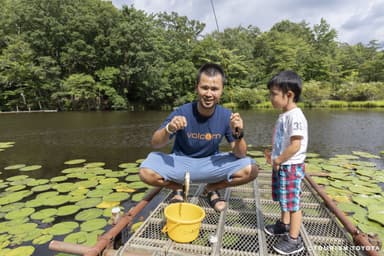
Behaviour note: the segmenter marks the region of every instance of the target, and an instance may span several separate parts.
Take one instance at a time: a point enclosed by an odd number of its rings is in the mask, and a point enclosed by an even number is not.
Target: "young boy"
[[[291,254],[302,251],[304,247],[302,240],[299,234],[302,218],[302,214],[300,208],[301,184],[304,174],[304,163],[308,140],[307,121],[302,111],[296,104],[302,91],[302,83],[300,78],[294,71],[282,71],[273,77],[267,85],[270,92],[270,100],[274,108],[282,110],[276,123],[273,136],[272,147],[272,153],[269,160],[273,167],[272,176],[272,196],[274,201],[279,201],[281,210],[281,219],[274,224],[265,226],[265,232],[270,235],[277,235],[281,236],[277,243],[272,248],[279,253],[285,255]]]

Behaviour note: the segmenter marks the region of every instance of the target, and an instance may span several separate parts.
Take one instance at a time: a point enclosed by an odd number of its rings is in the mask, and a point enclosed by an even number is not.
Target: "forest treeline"
[[[0,111],[36,109],[83,110],[116,110],[139,106],[146,108],[172,107],[193,100],[197,69],[202,64],[209,61],[219,63],[224,67],[227,74],[227,81],[222,102],[245,108],[269,101],[265,83],[277,72],[284,69],[296,70],[305,81],[302,101],[309,105],[335,100],[350,101],[384,101],[384,53],[378,42],[373,40],[366,45],[360,43],[353,45],[337,42],[337,32],[323,19],[311,27],[304,21],[297,23],[286,20],[278,22],[268,31],[263,32],[255,26],[228,28],[221,32],[216,31],[209,34],[202,34],[205,24],[174,13],[164,13],[148,14],[131,6],[124,6],[120,9],[115,8],[110,1],[92,0],[0,0]]]

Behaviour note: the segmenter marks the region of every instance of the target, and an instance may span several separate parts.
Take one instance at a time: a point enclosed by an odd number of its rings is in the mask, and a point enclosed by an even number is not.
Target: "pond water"
[[[14,147],[0,153],[0,169],[9,165],[19,163],[44,165],[42,172],[37,174],[42,178],[54,177],[62,170],[64,161],[77,158],[84,158],[88,161],[105,161],[109,168],[114,168],[121,162],[131,162],[144,157],[151,151],[150,139],[153,132],[168,114],[168,112],[148,111],[146,112],[74,112],[15,114],[0,114],[0,141],[12,141],[16,142]],[[304,110],[309,124],[309,146],[308,151],[318,153],[323,157],[329,157],[335,154],[349,154],[352,150],[366,151],[378,155],[384,148],[384,137],[382,129],[384,128],[384,110],[361,111],[357,110]],[[279,112],[271,110],[254,110],[252,111],[239,111],[244,119],[247,143],[256,147],[270,145],[273,126]],[[7,177],[7,173],[3,171],[2,178]],[[169,151],[171,147],[166,147],[163,151]]]
[[[106,162],[106,168],[117,169],[120,163],[134,162],[145,157],[152,150],[149,143],[153,132],[170,112],[150,111],[143,112],[75,112],[0,114],[0,142],[15,141],[15,146],[0,153],[0,179],[20,174],[27,174],[34,178],[50,178],[61,175],[61,171],[69,166],[64,165],[64,161],[81,158],[91,162]],[[353,151],[363,151],[378,155],[384,150],[384,138],[382,129],[384,128],[384,110],[311,110],[305,108],[304,112],[308,120],[309,128],[309,152],[318,153],[323,157],[327,158],[337,154],[349,154]],[[245,111],[239,111],[244,120],[247,143],[257,147],[262,147],[270,145],[273,126],[279,113],[273,110],[249,110]],[[4,167],[17,164],[38,165],[44,166],[39,170],[26,173],[15,173],[15,171],[5,171]],[[375,161],[379,169],[384,169],[383,157]],[[42,249],[38,255],[55,255],[51,252]],[[170,145],[162,150],[166,152],[170,150]]]

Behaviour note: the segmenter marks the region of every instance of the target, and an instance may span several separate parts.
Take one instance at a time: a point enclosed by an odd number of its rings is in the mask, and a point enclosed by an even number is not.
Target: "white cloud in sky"
[[[338,36],[337,41],[351,44],[355,44],[360,42],[366,44],[372,40],[376,40],[380,42],[384,45],[384,0],[270,0],[212,0],[215,9],[219,27],[221,31],[229,27],[246,26],[251,25],[259,28],[263,31],[267,31],[275,24],[285,19],[294,22],[306,21],[311,28],[315,25],[320,23],[321,18],[324,18],[331,27],[337,31]],[[112,0],[113,4],[119,8],[123,5],[134,6],[134,8],[142,10],[149,14],[161,12],[176,12],[180,15],[206,23],[206,28],[204,32],[213,32],[216,28],[215,19],[210,0]]]

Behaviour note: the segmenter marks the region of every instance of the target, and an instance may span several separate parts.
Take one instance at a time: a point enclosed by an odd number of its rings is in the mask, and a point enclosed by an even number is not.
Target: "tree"
[[[92,76],[84,74],[73,74],[63,81],[62,90],[52,95],[53,99],[57,101],[59,105],[59,108],[63,108],[71,110],[93,110],[97,109],[98,94],[95,81]]]
[[[10,38],[7,46],[3,51],[0,57],[0,84],[2,89],[1,94],[1,102],[9,109],[28,109],[33,107],[39,99],[37,98],[39,87],[35,86],[35,83],[41,70],[38,66],[33,63],[34,53],[28,43],[24,42],[21,38]]]

